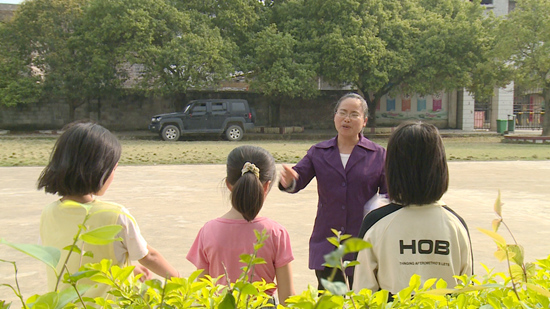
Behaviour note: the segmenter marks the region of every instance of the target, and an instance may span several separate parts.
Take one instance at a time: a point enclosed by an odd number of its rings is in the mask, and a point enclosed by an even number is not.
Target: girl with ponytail
[[[291,262],[294,258],[292,253],[289,235],[285,228],[271,219],[257,216],[260,211],[276,177],[276,168],[273,156],[263,148],[245,145],[236,148],[228,155],[226,184],[231,193],[231,200],[232,208],[225,214],[219,218],[207,222],[200,230],[186,258],[199,269],[204,269],[203,275],[209,275],[214,278],[227,274],[228,278],[222,277],[218,283],[235,282],[239,277],[245,264],[240,262],[239,255],[253,253],[256,240],[255,231],[261,232],[265,229],[269,236],[257,253],[267,263],[255,265],[252,281],[276,282],[279,302],[283,304],[287,297],[294,294],[291,266]],[[273,295],[276,290],[269,290],[268,294]]]

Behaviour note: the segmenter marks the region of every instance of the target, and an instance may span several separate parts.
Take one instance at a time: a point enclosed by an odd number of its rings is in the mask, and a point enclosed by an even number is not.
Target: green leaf
[[[123,239],[119,237],[117,238],[113,238],[122,230],[122,226],[118,225],[106,225],[87,232],[80,235],[80,239],[89,244],[96,245],[104,245],[109,244],[115,241],[120,241]]]
[[[82,270],[84,271],[79,271],[72,274],[68,277],[68,280],[71,282],[76,282],[81,279],[86,278],[88,278],[95,274],[99,272],[100,271],[94,270]]]
[[[256,287],[252,284],[247,282],[245,282],[240,281],[235,283],[234,288],[240,291],[241,291],[242,294],[247,295],[258,295],[258,291]]]
[[[410,278],[409,283],[409,287],[411,287],[415,290],[417,290],[420,286],[421,283],[420,276],[416,274],[415,274]]]
[[[499,217],[502,217],[502,206],[503,204],[501,202],[501,193],[499,189],[498,191],[498,195],[494,205],[494,210]]]
[[[150,287],[159,291],[162,291],[163,289],[163,285],[162,281],[161,281],[157,279],[153,279],[145,282],[146,285]]]
[[[64,246],[63,250],[70,251],[71,251],[75,253],[80,255],[81,254],[81,250],[78,246],[74,245],[70,245],[65,247]]]
[[[236,308],[236,304],[234,296],[230,293],[226,293],[223,299],[220,303],[218,307],[220,309],[234,309]]]
[[[550,292],[546,289],[537,285],[530,283],[526,283],[527,289],[528,289],[544,296],[550,298]]]
[[[109,286],[114,287],[115,285],[111,279],[107,277],[104,273],[98,272],[90,277],[90,280],[96,282],[105,284]]]
[[[438,289],[434,289],[418,293],[419,294],[438,295],[444,295],[451,294],[457,292],[457,290],[453,289],[442,288]]]
[[[514,258],[515,254],[514,252],[511,252],[503,248],[499,247],[495,253],[494,254],[495,257],[501,262],[508,259],[512,260]]]
[[[28,255],[32,257],[41,261],[50,267],[57,273],[56,268],[59,262],[61,254],[59,249],[52,247],[30,244],[17,244],[11,243],[3,239],[0,239],[0,243],[4,244]]]
[[[504,246],[506,245],[506,241],[502,236],[495,232],[480,228],[477,228],[479,231],[487,235],[493,239],[499,246]]]
[[[436,283],[436,289],[443,289],[447,288],[448,285],[446,281],[442,279],[439,279]]]
[[[341,244],[340,243],[336,237],[329,237],[328,236],[327,241],[336,247],[337,247]]]
[[[252,259],[251,255],[247,254],[242,254],[238,257],[240,257],[240,262],[241,262],[248,265],[252,260]]]
[[[353,261],[345,261],[344,264],[346,268],[349,267],[355,266],[360,264],[361,263],[355,260]]]
[[[322,265],[324,266],[336,268],[340,268],[341,259],[344,257],[344,248],[345,247],[341,246],[335,250],[325,255],[324,256],[325,263]]]
[[[265,259],[261,258],[255,258],[252,262],[253,265],[263,264],[267,264],[266,263]]]
[[[523,272],[523,268],[519,265],[514,264],[510,265],[510,272],[513,279],[518,282],[525,282],[524,274]]]
[[[513,244],[515,245],[508,245],[507,247],[509,252],[513,252],[514,254],[512,260],[513,261],[518,265],[523,265],[524,261],[524,250],[522,246],[521,245],[517,245]]]
[[[132,274],[135,267],[133,266],[128,266],[118,270],[116,275],[113,274],[115,278],[116,279],[120,280],[122,282],[124,281]]]
[[[69,287],[59,292],[58,296],[57,305],[54,309],[59,309],[64,308],[70,303],[78,299],[78,295],[73,287]],[[86,285],[82,284],[84,285],[77,285],[76,287],[81,295],[85,293],[87,291],[93,286],[89,285]]]
[[[348,239],[352,237],[352,235],[346,234],[342,235],[341,234],[340,240],[343,241]]]
[[[9,309],[11,305],[11,301],[10,303],[6,303],[6,301],[2,300],[0,300],[0,309]]]
[[[94,255],[92,251],[84,251],[86,252],[82,255],[84,256],[92,258],[94,257]]]
[[[260,249],[264,246],[264,243],[255,243],[254,246],[254,251],[258,251]]]
[[[344,242],[344,253],[355,253],[360,251],[364,249],[371,248],[372,246],[371,244],[367,242],[362,239],[353,237],[355,238],[351,238]]]
[[[43,308],[52,309],[57,307],[58,301],[59,299],[58,292],[50,292],[45,294],[44,294],[37,297],[33,304],[33,308],[38,308],[42,309]]]
[[[492,222],[492,227],[494,232],[497,232],[500,225],[502,221],[502,219],[500,218],[496,219],[495,218]]]
[[[335,295],[339,295],[343,296],[344,295],[348,292],[348,288],[346,284],[343,282],[338,281],[332,282],[323,278],[322,277],[321,282],[324,288],[329,291],[333,294]]]
[[[437,279],[438,278],[431,278],[427,280],[426,280],[423,285],[423,289],[427,290],[428,289],[430,288],[436,283]]]

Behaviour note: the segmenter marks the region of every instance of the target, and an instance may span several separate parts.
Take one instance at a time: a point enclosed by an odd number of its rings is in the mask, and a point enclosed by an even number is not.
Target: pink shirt
[[[275,276],[275,269],[285,266],[294,259],[291,248],[290,238],[286,229],[275,221],[264,217],[258,217],[251,221],[219,218],[209,221],[202,227],[197,236],[186,258],[199,269],[206,269],[212,278],[225,274],[224,264],[231,282],[235,282],[241,274],[244,263],[239,262],[241,254],[251,254],[256,240],[254,229],[260,232],[265,229],[269,236],[264,245],[258,252],[258,256],[265,260],[266,264],[255,265],[253,281],[259,281],[263,279],[269,283],[274,282]],[[227,284],[225,277],[220,279],[220,283]]]

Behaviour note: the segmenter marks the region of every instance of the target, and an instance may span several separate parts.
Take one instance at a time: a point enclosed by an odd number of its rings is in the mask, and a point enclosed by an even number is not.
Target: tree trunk
[[[269,108],[268,124],[273,127],[276,127],[280,125],[280,104],[281,100],[277,98],[273,98],[269,100]]]
[[[545,103],[545,114],[541,117],[543,117],[542,122],[543,131],[542,132],[542,136],[550,136],[550,88],[550,84],[546,84],[543,90],[543,95]]]
[[[368,109],[369,107],[368,114],[369,112],[367,126],[372,128],[376,128],[376,109],[377,107],[380,103],[380,97],[374,97],[374,99],[369,101],[371,101],[372,102],[368,102]]]
[[[69,108],[69,123],[75,121],[75,110],[78,106],[76,100],[71,100],[68,102]]]
[[[366,89],[361,89],[359,86],[357,92],[364,98],[367,103],[368,109],[368,119],[367,124],[366,126],[370,128],[375,128],[376,126],[376,107],[379,102],[380,97],[378,99],[375,95],[373,99]]]

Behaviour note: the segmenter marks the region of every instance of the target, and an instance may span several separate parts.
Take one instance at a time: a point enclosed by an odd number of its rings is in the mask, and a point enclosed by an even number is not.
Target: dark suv
[[[254,119],[253,112],[246,100],[238,99],[208,99],[191,101],[186,107],[183,112],[177,112],[157,115],[153,116],[149,126],[149,130],[155,133],[159,133],[162,138],[167,141],[175,141],[179,139],[182,134],[193,133],[214,133],[221,134],[231,141],[237,141],[242,139],[245,131],[254,128]]]

